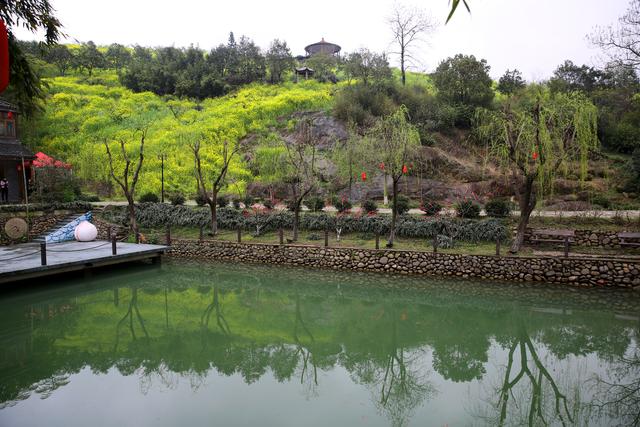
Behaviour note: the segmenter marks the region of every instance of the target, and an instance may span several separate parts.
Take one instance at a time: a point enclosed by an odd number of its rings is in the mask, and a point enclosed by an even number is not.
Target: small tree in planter
[[[318,196],[314,196],[307,199],[304,203],[305,205],[310,211],[315,212],[321,211],[325,207],[325,203],[323,198]]]
[[[392,247],[394,242],[398,211],[399,182],[402,177],[409,172],[408,166],[414,159],[420,146],[420,138],[417,129],[407,120],[407,108],[402,106],[392,114],[378,121],[368,134],[363,143],[363,157],[367,158],[370,165],[381,166],[392,181],[392,193],[393,197],[392,212],[392,219],[387,246]]]
[[[471,200],[463,200],[456,203],[455,207],[457,216],[462,218],[473,219],[479,218],[480,214],[480,206],[476,203]]]
[[[497,218],[504,218],[509,216],[511,212],[511,207],[509,201],[504,199],[499,198],[497,199],[493,199],[485,204],[485,209],[487,216]]]
[[[338,212],[339,213],[344,213],[348,211],[352,208],[352,204],[351,203],[347,198],[343,196],[341,197],[336,196],[332,198],[332,203],[334,207]]]
[[[362,202],[361,207],[363,211],[369,214],[374,214],[378,211],[378,207],[375,201],[370,199],[369,199]]]

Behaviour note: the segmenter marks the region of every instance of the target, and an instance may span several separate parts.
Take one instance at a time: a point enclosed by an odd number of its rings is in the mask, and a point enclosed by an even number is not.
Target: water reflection
[[[640,354],[637,350],[639,297],[634,294],[448,281],[430,281],[372,275],[220,265],[206,266],[175,264],[152,270],[98,277],[81,285],[15,295],[0,302],[0,422],[23,402],[38,411],[30,396],[46,399],[73,385],[75,376],[88,367],[93,376],[138,376],[140,392],[149,398],[157,388],[178,394],[180,382],[187,380],[192,391],[203,389],[214,375],[237,377],[250,386],[269,382],[295,388],[300,397],[310,403],[329,397],[324,391],[327,375],[334,374],[357,386],[379,415],[393,426],[433,424],[429,412],[438,409],[443,420],[467,424],[479,422],[494,425],[541,425],[638,424],[640,420]]]

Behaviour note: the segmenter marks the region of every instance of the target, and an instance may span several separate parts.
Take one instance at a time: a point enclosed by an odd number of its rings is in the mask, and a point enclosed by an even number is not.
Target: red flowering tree
[[[79,188],[71,173],[72,168],[71,164],[56,159],[42,152],[38,152],[31,164],[35,178],[36,197],[42,201],[71,201],[75,198],[75,194],[79,192]]]
[[[71,170],[72,168],[71,164],[67,163],[57,160],[50,156],[41,152],[35,154],[36,159],[32,163],[33,168],[57,168],[62,169]]]

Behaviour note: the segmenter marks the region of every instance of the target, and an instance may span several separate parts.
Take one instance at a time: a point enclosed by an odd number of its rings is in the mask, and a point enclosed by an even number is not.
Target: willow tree
[[[589,152],[598,148],[596,107],[583,95],[576,93],[551,95],[544,86],[532,85],[527,90],[516,96],[507,99],[498,111],[478,110],[476,121],[478,135],[488,143],[494,156],[498,159],[505,171],[511,175],[520,210],[520,218],[516,235],[511,248],[512,253],[518,252],[523,242],[526,228],[539,196],[552,191],[555,180],[559,174],[568,171],[571,166],[578,164],[582,181],[586,176]]]
[[[402,106],[393,113],[379,120],[368,132],[362,146],[362,156],[368,160],[368,164],[376,168],[379,164],[386,175],[391,178],[393,199],[392,204],[392,221],[387,246],[392,247],[394,241],[398,207],[399,182],[403,175],[408,173],[408,166],[416,157],[420,144],[420,139],[418,131],[408,120],[406,107]]]

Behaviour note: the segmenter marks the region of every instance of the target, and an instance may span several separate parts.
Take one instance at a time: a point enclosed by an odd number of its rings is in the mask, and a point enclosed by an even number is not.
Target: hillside
[[[118,189],[111,184],[104,140],[126,137],[134,153],[137,143],[133,131],[124,124],[115,126],[110,120],[116,110],[135,122],[137,117],[151,122],[146,140],[144,165],[137,194],[149,192],[159,193],[161,171],[159,155],[166,154],[165,187],[168,193],[179,192],[192,198],[196,193],[190,138],[206,129],[213,132],[217,141],[248,141],[243,154],[232,164],[230,193],[240,198],[248,187],[253,197],[264,197],[268,194],[260,180],[260,170],[250,169],[251,150],[275,137],[286,138],[303,112],[313,112],[315,132],[322,137],[321,152],[328,160],[334,150],[335,141],[346,138],[346,126],[330,116],[335,93],[342,85],[309,81],[272,85],[253,83],[223,97],[206,99],[200,102],[158,96],[149,92],[135,93],[121,86],[115,71],[96,69],[91,77],[81,74],[48,78],[49,93],[44,112],[35,119],[23,122],[22,138],[34,151],[41,151],[72,164],[75,176],[82,180],[83,191],[104,197],[119,197]],[[415,198],[425,195],[452,202],[458,199],[477,196],[483,199],[492,195],[510,195],[510,182],[489,159],[487,149],[472,142],[472,135],[467,131],[453,129],[445,132],[432,132],[431,145],[421,148],[422,168],[405,179],[401,187],[402,191]],[[591,161],[587,182],[579,182],[578,177],[568,171],[565,178],[559,180],[554,193],[548,195],[546,204],[555,207],[586,208],[593,200],[594,195],[604,196],[620,207],[633,207],[633,199],[615,190],[623,180],[627,161],[625,156],[596,157]],[[350,198],[357,199],[364,194],[374,198],[382,198],[382,178],[373,176],[367,183],[356,182]],[[327,159],[331,185],[324,189],[328,195],[346,189],[346,181],[335,177],[335,168]],[[408,81],[433,93],[434,88],[428,76],[411,73]],[[287,197],[281,185],[279,198]]]
[[[130,119],[144,118],[152,112],[151,122],[146,140],[145,157],[138,194],[150,191],[157,193],[160,187],[160,153],[166,154],[170,164],[164,172],[168,190],[191,195],[196,191],[193,175],[193,159],[184,132],[195,132],[203,125],[214,131],[218,141],[243,139],[250,134],[260,134],[273,127],[288,126],[282,119],[299,110],[325,110],[330,108],[333,85],[309,81],[276,85],[252,84],[224,97],[207,99],[197,104],[187,100],[164,99],[150,92],[134,93],[119,84],[115,72],[95,72],[93,77],[79,76],[56,77],[47,79],[49,93],[43,113],[33,120],[24,122],[22,136],[24,142],[36,151],[42,151],[72,164],[76,175],[92,190],[106,193],[100,185],[109,182],[107,158],[103,140],[116,139],[129,131],[125,126],[114,129],[102,125],[116,109],[122,110]],[[237,184],[243,187],[249,177],[246,165],[241,162],[235,165],[242,179]],[[131,135],[125,135],[131,142],[132,149],[136,147]],[[190,116],[182,121],[180,116]]]

